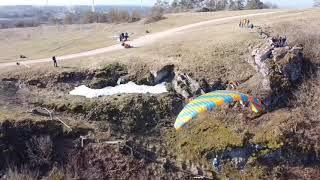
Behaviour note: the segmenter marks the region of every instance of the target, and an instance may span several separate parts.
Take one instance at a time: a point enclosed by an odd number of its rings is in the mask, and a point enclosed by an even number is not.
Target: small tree
[[[263,9],[264,7],[263,1],[262,3],[260,0],[247,0],[246,8],[249,9]]]
[[[163,19],[165,19],[164,14],[164,10],[163,8],[158,6],[154,6],[151,11],[150,15],[146,18],[145,23],[146,24],[147,24],[159,21]]]
[[[71,14],[67,14],[64,19],[64,24],[73,24],[73,18]]]
[[[223,10],[227,8],[228,2],[227,0],[219,0],[218,2],[217,0],[216,6],[216,10]]]
[[[141,20],[142,16],[140,11],[138,10],[134,10],[131,14],[131,22],[135,22]]]
[[[244,0],[236,0],[235,3],[235,10],[243,10],[245,6],[244,4]]]
[[[104,13],[99,13],[98,16],[98,22],[100,23],[104,23],[109,22],[108,15]]]
[[[217,6],[216,0],[209,0],[205,2],[205,6],[208,8],[212,9],[216,9],[216,4]]]
[[[113,9],[109,11],[108,16],[109,17],[111,22],[117,22],[115,23],[124,22],[129,22],[131,18],[130,19],[130,15],[128,11],[121,10],[115,9]]]
[[[171,7],[174,8],[178,8],[179,6],[179,0],[173,0],[171,4]]]
[[[86,12],[84,15],[83,19],[83,23],[93,23],[98,21],[98,15],[94,12]]]
[[[157,0],[157,2],[153,5],[156,7],[162,7],[164,9],[169,9],[170,7],[170,5],[168,1],[162,0]]]
[[[185,9],[193,9],[195,5],[194,0],[182,0],[179,2],[179,6]]]

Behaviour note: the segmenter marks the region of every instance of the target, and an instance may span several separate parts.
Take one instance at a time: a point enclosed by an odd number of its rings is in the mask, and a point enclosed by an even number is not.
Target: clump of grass
[[[39,179],[39,175],[37,171],[32,171],[29,169],[25,167],[24,167],[20,169],[16,168],[9,168],[6,174],[4,179],[9,180],[34,180]]]
[[[275,112],[269,116],[268,121],[267,123],[260,128],[259,129],[256,133],[252,140],[253,143],[258,144],[262,144],[266,145],[269,149],[273,149],[275,150],[281,148],[284,144],[283,140],[283,136],[281,126],[289,120],[291,116],[288,112],[282,111],[277,111],[279,112]]]
[[[153,23],[167,18],[164,17],[164,9],[160,7],[153,7],[150,14],[146,19],[144,23],[147,24]]]
[[[230,163],[225,163],[219,175],[220,180],[221,179],[229,179],[227,178],[234,179],[268,179],[270,178],[269,174],[271,174],[265,167],[257,166],[250,166],[248,167],[240,173],[238,169],[237,169],[229,162]]]
[[[235,133],[234,131],[229,128],[224,126],[219,119],[209,114],[201,116],[193,122],[189,123],[188,127],[185,127],[178,131],[172,132],[168,135],[168,140],[171,146],[174,150],[178,156],[182,156],[181,158],[190,160],[195,162],[204,163],[204,164],[209,162],[205,160],[206,155],[212,153],[217,153],[225,150],[231,147],[239,147],[243,146],[244,134]]]
[[[66,176],[63,170],[59,169],[55,167],[54,167],[49,174],[50,175],[46,178],[49,180],[65,180],[66,178]]]
[[[320,102],[320,77],[319,79],[320,72],[318,67],[316,67],[320,65],[320,34],[319,30],[320,26],[320,22],[317,18],[301,17],[300,23],[292,22],[286,22],[277,24],[274,28],[275,33],[287,35],[290,45],[302,44],[304,48],[305,61],[303,65],[303,69],[304,77],[303,81],[293,93],[295,98],[290,101],[290,106],[293,107],[297,110],[296,115],[292,117],[292,122],[290,123],[294,125],[294,130],[293,134],[299,138],[298,134],[302,134],[301,142],[299,139],[300,144],[302,144],[303,140],[309,139],[311,142],[306,141],[304,146],[308,146],[313,143],[317,152],[320,148],[317,142],[319,138],[319,131],[320,127],[318,122],[320,118],[319,108]]]

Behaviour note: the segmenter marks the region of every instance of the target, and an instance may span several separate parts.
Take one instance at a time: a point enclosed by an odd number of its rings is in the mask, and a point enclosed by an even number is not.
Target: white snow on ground
[[[93,89],[89,88],[84,85],[75,88],[74,90],[70,91],[70,95],[75,95],[84,96],[88,98],[91,98],[103,96],[108,96],[118,94],[142,93],[160,94],[163,93],[168,92],[166,88],[165,83],[158,84],[154,86],[140,85],[138,85],[133,82],[129,82],[125,84],[121,84],[114,87],[106,87],[102,89]]]

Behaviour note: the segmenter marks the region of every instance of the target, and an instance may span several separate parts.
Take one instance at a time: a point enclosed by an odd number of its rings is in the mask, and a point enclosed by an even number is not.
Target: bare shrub
[[[131,14],[131,18],[130,22],[136,22],[140,20],[141,20],[142,16],[141,12],[137,10],[134,10]]]
[[[87,23],[93,23],[98,21],[98,14],[93,12],[86,12],[84,15],[83,19],[83,23],[89,24]]]
[[[9,168],[5,175],[3,179],[6,180],[35,180],[39,178],[38,172],[36,171],[32,172],[32,171],[25,167],[23,168],[20,169],[20,170],[16,168]]]
[[[71,14],[67,14],[64,19],[64,24],[73,24],[73,18]]]
[[[318,29],[320,28],[320,22],[316,19],[296,19],[300,21],[298,23],[290,21],[280,23],[274,26],[273,31],[275,31],[275,34],[286,35],[288,39],[290,47],[294,45],[299,44],[303,45],[304,49],[304,53],[305,59],[303,66],[304,79],[294,92],[294,98],[290,103],[291,106],[295,108],[298,112],[293,117],[293,122],[295,125],[293,129],[302,129],[301,138],[296,142],[300,142],[300,144],[311,145],[313,146],[315,152],[320,152],[319,138],[320,126],[319,122],[320,118],[320,113],[319,109],[320,105],[320,79],[319,77],[320,73],[319,69],[320,59],[320,33]],[[312,142],[303,142],[303,140],[309,140]]]
[[[318,30],[320,27],[320,22],[316,21],[313,22],[309,21],[300,21],[302,22],[298,24],[290,22],[286,22],[278,24],[274,27],[275,32],[282,35],[286,35],[288,38],[289,42],[291,46],[298,44],[302,44],[304,47],[304,52],[306,57],[310,59],[313,63],[315,63],[319,64],[320,62],[320,31]]]
[[[50,166],[53,152],[53,143],[50,137],[51,136],[38,136],[40,137],[34,136],[26,143],[28,157],[30,161],[31,166],[35,168],[47,168]]]
[[[319,109],[320,105],[320,81],[319,77],[320,73],[319,72],[316,76],[309,79],[302,83],[298,90],[295,94],[296,104],[294,105],[302,107],[304,111],[304,112],[308,114],[308,118],[314,121],[316,121],[320,120],[320,113]]]
[[[146,24],[154,23],[155,22],[165,19],[164,14],[164,9],[161,7],[153,7],[149,16],[146,18],[145,23]]]
[[[98,22],[100,23],[104,23],[109,22],[109,19],[107,14],[105,13],[99,13],[98,16]]]
[[[130,15],[128,11],[120,10],[116,9],[112,9],[108,14],[108,18],[109,17],[111,22],[117,23],[124,22],[129,22],[130,20]]]

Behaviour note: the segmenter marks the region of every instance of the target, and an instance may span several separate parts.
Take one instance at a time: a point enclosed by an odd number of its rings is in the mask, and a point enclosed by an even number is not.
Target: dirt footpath
[[[265,15],[286,12],[284,11],[278,11],[276,12],[258,13],[246,15],[235,16],[223,18],[216,19],[192,24],[183,26],[176,28],[171,29],[161,32],[148,35],[138,38],[129,43],[135,47],[141,47],[152,43],[160,39],[167,37],[176,33],[198,27],[200,27],[207,24],[215,23],[228,20],[232,20],[241,18]],[[107,47],[98,49],[84,52],[66,55],[58,57],[56,57],[60,60],[67,60],[84,57],[110,52],[123,49],[123,48],[120,44],[118,45],[109,46]],[[52,61],[51,58],[46,58],[42,59],[39,59],[24,61],[25,64],[30,64],[48,62]],[[17,62],[13,62],[9,63],[0,63],[0,68],[2,67],[15,66]]]

